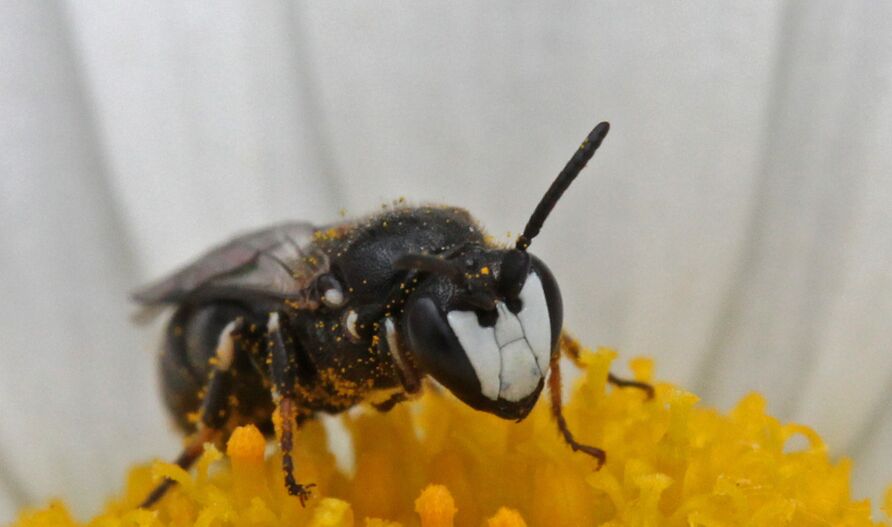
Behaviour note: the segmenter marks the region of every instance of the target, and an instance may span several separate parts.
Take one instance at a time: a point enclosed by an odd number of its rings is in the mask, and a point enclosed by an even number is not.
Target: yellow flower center
[[[296,435],[294,457],[298,481],[317,484],[306,509],[283,489],[280,454],[265,455],[267,441],[254,426],[238,428],[229,439],[225,457],[210,444],[194,470],[188,472],[166,462],[134,468],[123,493],[87,524],[74,521],[59,501],[43,509],[22,512],[14,527],[312,526],[317,527],[479,526],[498,527],[595,525],[614,526],[835,525],[872,526],[870,503],[850,498],[850,461],[831,461],[819,436],[806,426],[782,423],[765,413],[765,401],[757,394],[748,395],[727,415],[699,406],[697,397],[672,385],[657,382],[655,399],[649,401],[640,390],[604,387],[614,352],[583,353],[584,370],[564,413],[578,440],[607,450],[607,462],[600,471],[591,457],[572,451],[560,438],[544,400],[523,423],[515,423],[477,412],[438,390],[430,390],[419,402],[400,405],[386,414],[369,411],[342,417],[354,444],[355,463],[351,471],[341,471],[328,448],[325,430],[319,422],[308,422]],[[151,511],[135,508],[162,476],[179,482]],[[651,382],[651,361],[635,360],[631,365],[638,379]],[[892,488],[886,493],[885,510],[892,513]],[[792,449],[794,435],[804,437],[804,446]]]

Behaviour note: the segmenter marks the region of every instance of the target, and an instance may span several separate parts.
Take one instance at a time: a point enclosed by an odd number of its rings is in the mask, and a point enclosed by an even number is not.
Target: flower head
[[[281,526],[345,527],[362,524],[369,527],[479,525],[513,527],[540,525],[771,525],[872,525],[869,502],[852,500],[849,489],[850,461],[832,461],[818,435],[806,426],[782,423],[765,413],[765,401],[757,394],[748,395],[727,415],[699,406],[697,397],[674,386],[659,382],[653,401],[636,390],[604,389],[614,352],[604,349],[583,354],[584,371],[564,412],[579,439],[607,450],[607,465],[596,471],[596,460],[572,451],[562,440],[544,403],[520,424],[469,409],[448,395],[431,389],[419,403],[399,406],[387,414],[370,412],[344,417],[356,450],[355,468],[349,475],[337,469],[321,424],[311,421],[297,434],[295,458],[298,475],[319,485],[306,510],[283,489],[279,454],[264,456],[266,441],[254,427],[238,428],[229,441],[225,456],[209,444],[193,474],[166,463],[133,468],[124,493],[86,525],[93,527],[130,526]],[[15,527],[80,526],[57,500],[44,509],[22,513]],[[177,480],[179,485],[151,511],[134,508],[162,475]],[[631,364],[639,379],[651,381],[651,362],[639,359]],[[792,450],[792,437],[803,436],[806,446]],[[892,510],[892,488],[884,508]]]

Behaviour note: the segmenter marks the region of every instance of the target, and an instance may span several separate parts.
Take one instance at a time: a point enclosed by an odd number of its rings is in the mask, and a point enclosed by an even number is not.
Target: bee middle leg
[[[234,337],[243,324],[240,317],[226,325],[220,335],[209,380],[205,387],[199,417],[198,430],[189,439],[186,446],[174,463],[184,469],[188,469],[202,454],[205,442],[217,443],[223,436],[223,431],[230,414],[229,396],[232,392],[233,376],[230,370],[235,358],[236,348]],[[139,507],[148,508],[155,504],[176,483],[166,477],[147,497]]]
[[[608,372],[607,382],[619,388],[624,388],[628,387],[642,390],[646,395],[648,399],[652,399],[655,394],[654,388],[651,384],[640,381],[622,378]],[[560,347],[576,366],[582,367],[580,358],[581,354],[581,347],[578,341],[565,332],[562,332],[560,338]]]
[[[296,481],[294,474],[294,466],[292,453],[293,441],[293,430],[296,425],[297,411],[296,387],[298,370],[297,357],[296,353],[289,353],[286,347],[280,325],[280,313],[272,312],[268,320],[267,329],[271,354],[270,369],[271,378],[275,389],[275,402],[278,408],[281,419],[281,427],[280,448],[282,452],[282,461],[284,476],[284,482],[289,495],[299,497],[302,507],[311,495],[310,489],[316,484],[301,484]]]

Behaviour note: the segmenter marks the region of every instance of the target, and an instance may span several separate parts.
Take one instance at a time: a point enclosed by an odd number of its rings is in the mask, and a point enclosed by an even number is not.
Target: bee
[[[187,470],[199,456],[206,441],[222,444],[237,426],[253,423],[268,436],[274,436],[273,415],[277,410],[282,421],[279,437],[285,488],[304,504],[314,485],[297,483],[292,455],[293,429],[319,412],[335,414],[367,401],[383,412],[419,393],[428,376],[469,406],[505,419],[522,420],[529,414],[547,382],[557,428],[570,448],[593,456],[601,467],[607,457],[603,449],[576,442],[562,415],[559,362],[563,315],[560,288],[547,265],[527,250],[559,199],[597,150],[610,128],[604,121],[592,130],[539,202],[512,248],[496,245],[465,209],[444,206],[396,207],[365,218],[320,227],[303,222],[289,222],[244,235],[215,248],[181,270],[133,294],[133,300],[147,307],[172,306],[175,312],[167,326],[160,361],[163,401],[179,426],[190,437],[175,464]],[[143,502],[145,508],[159,500],[174,482],[165,479]],[[649,385],[609,376],[610,383],[653,391]]]

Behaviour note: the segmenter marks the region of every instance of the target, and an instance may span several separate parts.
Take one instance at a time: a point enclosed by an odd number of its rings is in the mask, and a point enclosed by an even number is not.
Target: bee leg
[[[650,384],[645,382],[621,378],[616,376],[611,373],[608,373],[608,382],[620,388],[630,387],[642,390],[646,395],[647,399],[653,399],[655,394],[654,387]]]
[[[606,452],[602,449],[577,442],[569,429],[562,412],[561,374],[560,369],[560,354],[556,353],[551,358],[549,382],[549,388],[551,403],[551,410],[564,441],[575,451],[580,451],[593,457],[598,461],[598,470],[603,466],[606,461]]]
[[[576,366],[582,367],[581,358],[581,347],[578,341],[565,332],[562,332],[560,338],[560,347]],[[621,378],[610,373],[608,373],[607,381],[611,384],[621,388],[629,387],[639,389],[646,393],[647,399],[652,399],[655,394],[654,387],[650,384],[645,382]]]
[[[199,458],[203,451],[203,445],[207,442],[214,442],[219,435],[218,431],[207,428],[203,428],[191,438],[183,451],[173,463],[184,469],[188,469]],[[173,480],[166,478],[159,484],[158,484],[139,506],[141,508],[149,508],[162,498],[171,487],[177,483]]]
[[[282,452],[282,463],[284,475],[284,481],[288,494],[299,497],[302,507],[311,494],[310,489],[316,485],[312,484],[299,484],[294,477],[294,466],[292,454],[293,440],[293,430],[296,424],[297,403],[295,389],[297,381],[297,371],[296,354],[287,352],[281,331],[278,313],[274,312],[270,314],[267,326],[271,356],[270,371],[276,394],[276,402],[281,419],[281,429],[280,448]]]
[[[576,366],[580,367],[584,366],[581,362],[581,352],[582,354],[581,346],[577,340],[565,331],[562,330],[559,341],[559,346],[562,351]]]
[[[387,399],[379,403],[374,403],[373,406],[377,411],[382,412],[387,412],[391,410],[395,406],[399,403],[407,400],[407,397],[405,393],[397,393],[392,395]]]
[[[205,442],[217,442],[223,435],[222,431],[230,415],[229,397],[232,388],[233,380],[230,368],[233,362],[236,348],[233,337],[242,325],[242,319],[237,319],[226,326],[222,331],[217,344],[214,366],[207,384],[200,411],[200,419],[197,432],[191,437],[187,445],[174,463],[183,469],[187,469],[203,454]],[[148,508],[154,504],[176,483],[172,480],[165,478],[147,497],[139,507]]]

